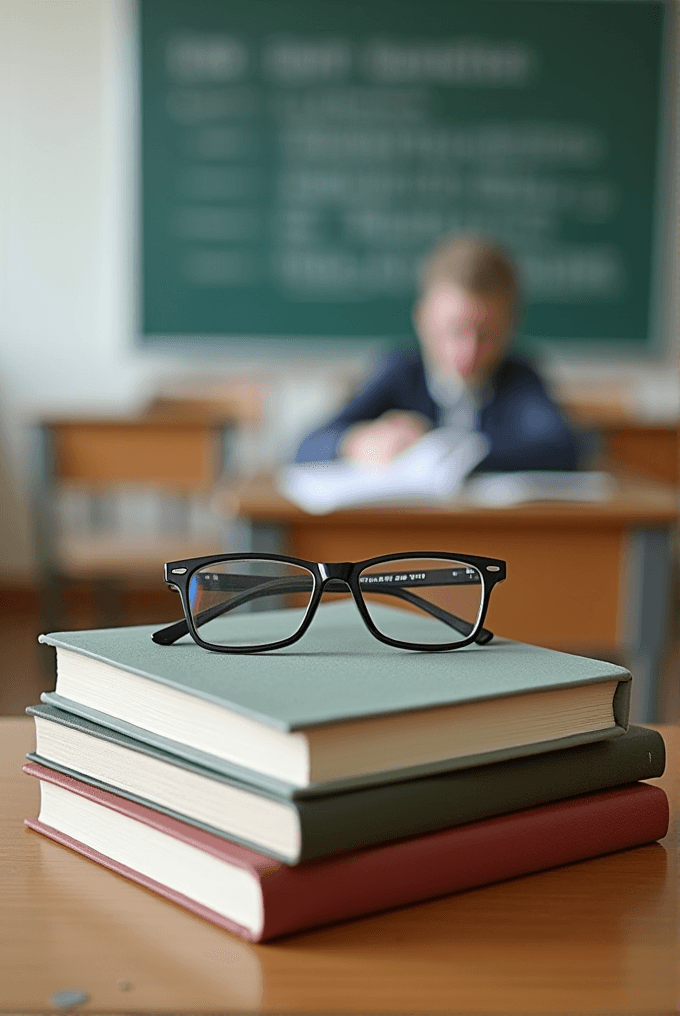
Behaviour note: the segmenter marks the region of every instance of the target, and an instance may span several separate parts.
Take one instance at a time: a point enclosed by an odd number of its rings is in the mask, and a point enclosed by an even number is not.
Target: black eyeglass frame
[[[287,647],[299,640],[309,628],[324,592],[345,592],[349,588],[363,621],[372,635],[381,642],[397,648],[430,652],[444,652],[462,648],[475,642],[484,646],[494,638],[493,633],[483,627],[493,587],[506,578],[506,564],[504,560],[479,556],[436,551],[420,551],[383,555],[355,562],[322,563],[283,555],[263,553],[221,554],[169,562],[164,565],[165,582],[180,593],[185,618],[152,634],[152,641],[162,645],[170,645],[189,633],[197,644],[208,651],[235,654],[259,653]],[[205,642],[201,637],[195,624],[189,598],[189,584],[194,574],[204,567],[224,562],[249,560],[266,561],[295,565],[310,572],[313,578],[313,588],[302,622],[294,634],[283,640],[249,646],[226,646]],[[457,562],[476,568],[482,579],[482,603],[471,633],[461,640],[437,645],[396,640],[380,632],[373,623],[359,584],[359,577],[364,570],[375,565],[409,559],[432,559]],[[231,609],[228,602],[221,613]]]

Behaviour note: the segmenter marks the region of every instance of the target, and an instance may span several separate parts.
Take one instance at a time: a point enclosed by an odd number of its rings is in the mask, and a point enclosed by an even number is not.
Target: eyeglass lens
[[[214,563],[199,568],[191,577],[189,584],[189,600],[192,619],[204,642],[224,646],[253,646],[262,644],[261,626],[254,614],[252,620],[244,616],[242,625],[236,626],[226,620],[255,611],[291,608],[281,612],[275,620],[276,636],[267,641],[283,641],[294,635],[300,628],[310,602],[314,586],[314,574],[305,568],[291,563],[263,560],[244,559]],[[267,633],[272,636],[271,624]]]
[[[359,575],[359,587],[373,624],[384,635],[396,641],[405,641],[403,622],[395,611],[382,611],[382,607],[400,608],[418,616],[418,625],[409,630],[409,640],[431,645],[451,644],[465,641],[479,622],[483,601],[484,584],[481,572],[474,566],[454,560],[430,558],[405,558],[367,566]]]

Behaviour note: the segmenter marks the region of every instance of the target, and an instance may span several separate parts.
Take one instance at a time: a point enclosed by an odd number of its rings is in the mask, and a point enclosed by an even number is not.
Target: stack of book
[[[642,782],[664,772],[664,744],[658,732],[627,725],[631,674],[615,665],[504,640],[447,653],[413,653],[384,646],[363,629],[352,602],[322,606],[305,639],[285,650],[257,655],[213,655],[187,640],[166,648],[152,643],[150,626],[43,635],[57,650],[57,689],[28,710],[35,717],[37,746],[24,770],[41,780],[41,810],[28,826],[249,940],[259,941],[652,842],[667,833],[668,803],[662,789]],[[280,611],[222,621],[275,631]],[[402,612],[404,637],[418,641],[418,617]]]

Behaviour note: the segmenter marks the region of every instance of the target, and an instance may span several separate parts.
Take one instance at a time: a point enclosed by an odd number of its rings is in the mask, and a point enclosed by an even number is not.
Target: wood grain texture
[[[663,842],[289,938],[266,946],[251,946],[25,828],[22,818],[38,813],[38,783],[20,772],[24,754],[33,747],[33,721],[23,718],[0,720],[0,849],[2,853],[0,927],[0,1010],[18,1012],[45,1010],[52,992],[69,988],[89,993],[83,1011],[129,1012],[230,1011],[557,1013],[672,1013],[678,1005],[678,775],[680,771],[680,729],[661,727],[668,749],[667,774],[659,781],[671,798],[672,828]]]

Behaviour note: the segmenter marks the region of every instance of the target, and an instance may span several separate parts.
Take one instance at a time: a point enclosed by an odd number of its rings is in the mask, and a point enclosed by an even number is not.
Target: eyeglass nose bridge
[[[349,578],[353,565],[349,562],[337,562],[335,563],[320,563],[318,565],[322,580],[322,589],[329,580],[338,579],[345,583],[349,583]]]

